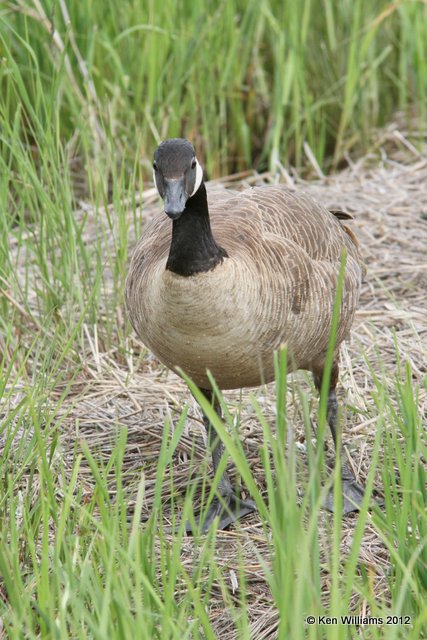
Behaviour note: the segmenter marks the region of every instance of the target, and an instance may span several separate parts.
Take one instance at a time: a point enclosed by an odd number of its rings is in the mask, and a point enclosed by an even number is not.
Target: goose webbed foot
[[[343,472],[341,485],[342,491],[342,511],[343,515],[354,512],[359,510],[363,500],[365,492],[364,488],[358,484],[352,473],[349,469],[344,469]],[[334,492],[332,487],[328,493],[324,504],[325,508],[334,513]]]
[[[232,491],[228,491],[223,495],[214,497],[207,510],[195,516],[195,528],[190,521],[185,524],[185,531],[188,533],[206,533],[213,523],[216,518],[218,518],[218,529],[222,530],[226,529],[234,522],[239,519],[256,510],[256,504],[251,500],[244,500],[240,498]]]
[[[342,466],[342,479],[341,483],[343,503],[342,506],[342,514],[345,515],[359,510],[365,494],[365,489],[357,482],[353,473],[349,466],[345,462]],[[334,500],[333,487],[329,491],[324,504],[325,508],[334,513]],[[376,505],[378,507],[384,507],[384,501],[374,488],[370,506]]]

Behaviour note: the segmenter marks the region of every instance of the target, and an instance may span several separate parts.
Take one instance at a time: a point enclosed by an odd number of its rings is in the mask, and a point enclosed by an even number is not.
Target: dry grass
[[[353,409],[346,412],[345,440],[350,445],[355,471],[362,482],[366,479],[374,436],[376,408],[372,399],[373,373],[380,362],[386,367],[391,384],[396,371],[395,344],[399,346],[401,357],[411,362],[413,375],[421,380],[426,373],[427,321],[426,306],[427,276],[427,157],[407,148],[403,154],[402,133],[390,131],[381,142],[381,160],[377,154],[363,159],[336,175],[305,182],[283,170],[280,176],[244,174],[217,181],[222,187],[242,188],[256,183],[285,182],[297,190],[303,189],[329,208],[341,208],[355,215],[352,227],[357,233],[368,269],[350,342],[343,347],[341,357],[341,396]],[[119,426],[126,426],[128,433],[124,469],[128,483],[129,511],[131,515],[139,472],[143,468],[146,480],[143,518],[149,515],[154,491],[156,468],[165,420],[175,421],[185,403],[189,403],[189,417],[170,469],[175,493],[179,494],[200,472],[200,461],[204,459],[206,443],[199,412],[184,383],[173,374],[164,369],[133,335],[127,357],[117,345],[109,350],[103,349],[96,327],[86,325],[86,351],[81,354],[84,365],[62,405],[62,455],[73,464],[76,441],[84,439],[92,449],[108,459]],[[247,582],[247,595],[251,624],[251,638],[275,638],[278,621],[260,558],[267,557],[267,542],[257,514],[253,514],[242,522],[239,528],[217,534],[217,563],[227,568],[230,589],[243,556]],[[258,453],[262,432],[249,399],[249,390],[226,393],[226,398],[232,411],[238,416],[240,433],[258,486],[264,490],[263,468]],[[361,549],[361,560],[370,569],[376,595],[387,597],[386,577],[389,564],[388,552],[368,520]],[[218,584],[209,614],[219,638],[227,640],[235,636]],[[297,397],[297,383],[312,384],[305,375],[297,374],[289,389],[289,409],[303,463],[305,458],[304,435]],[[269,422],[275,421],[275,401],[273,384],[254,391]],[[159,210],[156,194],[150,189],[139,196],[141,215],[146,219]],[[343,555],[348,551],[356,521],[355,515],[345,518],[342,541]],[[89,496],[93,489],[93,476],[83,460],[79,481]],[[190,567],[196,552],[193,539],[189,537],[182,549],[182,562]],[[326,512],[318,526],[322,542],[327,545],[331,517]],[[85,243],[100,230],[93,225],[86,224]],[[419,400],[423,412],[427,415],[427,396],[421,392]],[[323,589],[326,597],[329,591],[329,575],[325,572]],[[11,406],[19,401],[19,391],[11,399]],[[118,311],[118,323],[124,323],[123,312]],[[57,387],[52,402],[64,391]],[[164,494],[166,516],[169,495]],[[371,363],[372,371],[366,366],[366,354]],[[313,410],[318,401],[313,391]],[[83,209],[90,214],[90,206]]]

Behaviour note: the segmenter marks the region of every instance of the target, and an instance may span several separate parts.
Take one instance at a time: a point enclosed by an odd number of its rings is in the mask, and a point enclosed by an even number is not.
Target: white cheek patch
[[[190,196],[191,197],[197,192],[201,184],[203,177],[203,170],[196,157],[196,176],[194,188]]]

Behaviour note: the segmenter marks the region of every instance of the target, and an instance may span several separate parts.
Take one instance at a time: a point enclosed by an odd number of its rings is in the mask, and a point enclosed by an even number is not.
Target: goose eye
[[[192,163],[191,164],[191,168],[194,170],[196,167],[197,163],[196,159],[193,159]]]
[[[153,164],[153,168],[155,172],[156,171],[158,170],[158,166],[156,162],[154,160]]]

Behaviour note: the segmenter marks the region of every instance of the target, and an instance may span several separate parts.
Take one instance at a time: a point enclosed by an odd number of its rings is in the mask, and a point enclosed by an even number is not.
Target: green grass
[[[398,109],[415,114],[411,127],[425,132],[427,88],[427,7],[424,1],[403,0],[393,3],[380,0],[282,2],[278,0],[150,2],[70,2],[66,13],[59,2],[45,0],[35,4],[27,0],[17,3],[5,1],[0,8],[0,85],[2,97],[2,117],[29,148],[36,160],[43,161],[42,147],[68,140],[66,155],[81,154],[91,167],[91,184],[107,180],[118,161],[141,155],[148,164],[154,147],[162,138],[183,135],[193,140],[206,162],[209,175],[220,175],[251,166],[275,168],[277,161],[299,165],[305,163],[304,143],[308,144],[321,167],[337,166],[347,152],[369,150],[373,129],[388,123]],[[13,165],[13,150],[8,146],[9,134],[3,141]]]
[[[239,637],[246,638],[249,625],[243,559],[238,573],[239,591],[237,598],[231,593],[227,569],[215,552],[216,532],[195,541],[194,562],[189,563],[182,551],[184,544],[182,526],[171,539],[162,529],[162,495],[164,480],[185,421],[185,411],[173,434],[165,428],[159,459],[152,513],[148,521],[141,525],[141,511],[145,491],[144,474],[139,477],[133,513],[130,519],[122,465],[126,448],[126,431],[119,428],[109,461],[104,461],[84,443],[76,446],[71,463],[68,455],[66,466],[60,438],[61,422],[55,417],[61,404],[47,406],[38,386],[24,388],[24,396],[16,411],[6,416],[2,426],[2,437],[6,439],[1,458],[0,513],[0,566],[2,598],[0,612],[7,638],[129,638],[143,631],[146,638],[215,638],[208,612],[214,586],[220,588],[224,606],[229,609]],[[373,616],[411,616],[411,626],[370,626],[366,638],[423,638],[426,630],[427,546],[425,444],[422,440],[421,418],[409,367],[396,377],[393,397],[382,379],[377,377],[375,395],[380,418],[367,487],[369,496],[381,446],[383,461],[380,478],[385,489],[385,508],[369,514],[366,502],[355,525],[350,548],[343,559],[341,548],[342,525],[339,513],[330,520],[319,539],[319,516],[325,489],[314,491],[313,480],[317,478],[317,454],[308,457],[311,470],[301,507],[296,506],[301,483],[295,448],[286,447],[287,420],[281,398],[286,397],[286,363],[283,352],[278,361],[277,384],[278,422],[272,430],[255,398],[253,402],[265,435],[260,444],[267,489],[264,495],[257,488],[229,414],[227,429],[212,410],[211,417],[243,479],[256,502],[264,527],[266,555],[252,559],[262,564],[280,620],[279,638],[341,638],[358,637],[355,627],[306,626],[305,616],[346,615],[354,606],[354,597],[367,603]],[[387,580],[390,600],[379,598],[372,586],[368,569],[359,558],[362,536],[368,523],[379,534],[390,554],[390,573]],[[91,496],[84,495],[78,478],[83,460],[90,469],[93,489]],[[326,600],[322,591],[325,573],[331,577],[330,593]],[[184,508],[183,522],[192,507],[189,498]],[[19,447],[12,441],[21,428]]]
[[[135,191],[142,191],[157,141],[167,136],[186,134],[202,149],[211,175],[244,168],[303,161],[304,141],[308,142],[322,168],[339,164],[346,149],[368,149],[371,129],[389,120],[395,108],[415,110],[414,129],[426,126],[427,4],[419,2],[244,2],[196,2],[69,2],[70,26],[66,27],[60,4],[42,2],[48,21],[43,23],[38,4],[2,2],[0,10],[0,634],[13,638],[132,638],[195,638],[215,638],[209,604],[218,597],[230,616],[238,637],[249,638],[250,599],[244,557],[235,568],[239,589],[232,593],[228,568],[218,555],[216,532],[194,542],[192,562],[185,556],[182,527],[172,539],[162,529],[163,494],[186,414],[164,430],[150,520],[140,522],[147,491],[144,473],[134,472],[131,492],[123,464],[127,434],[119,424],[109,459],[81,439],[77,423],[74,450],[64,444],[66,398],[74,395],[73,383],[87,374],[87,327],[95,327],[100,350],[122,364],[129,355],[129,327],[123,319],[123,287],[130,234],[140,230]],[[367,360],[376,384],[372,392],[379,415],[369,489],[381,454],[380,477],[385,490],[385,509],[369,514],[365,504],[355,527],[348,554],[341,556],[341,520],[326,520],[319,538],[322,492],[315,472],[304,482],[294,446],[285,446],[287,433],[285,360],[277,361],[277,424],[271,426],[255,396],[251,401],[264,434],[259,444],[266,485],[264,493],[255,483],[229,415],[216,425],[241,476],[256,502],[263,522],[263,553],[254,559],[261,567],[280,619],[280,638],[359,638],[356,628],[305,626],[306,615],[341,615],[365,600],[373,615],[411,615],[412,627],[369,627],[364,638],[426,638],[427,547],[425,445],[418,383],[405,363],[400,363],[392,380],[389,371]],[[376,594],[371,569],[359,557],[367,524],[380,536],[391,557],[385,597]],[[323,449],[310,447],[309,399],[303,390],[299,396],[307,434],[309,470],[318,470]],[[81,211],[73,166],[78,158],[91,207]],[[89,470],[90,494],[81,480],[83,467]],[[62,40],[52,39],[50,19]],[[190,512],[190,495],[184,506],[183,521]],[[86,63],[88,76],[78,64],[79,54]],[[300,490],[306,491],[300,508],[296,507]]]

